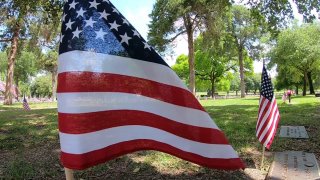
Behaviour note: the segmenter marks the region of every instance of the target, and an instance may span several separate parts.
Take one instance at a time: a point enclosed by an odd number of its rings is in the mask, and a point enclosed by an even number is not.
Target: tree
[[[231,44],[227,37],[219,39],[211,39],[211,45],[205,44],[202,36],[199,36],[195,42],[196,52],[196,60],[195,67],[198,78],[202,80],[209,81],[211,86],[210,88],[212,93],[212,97],[213,97],[216,89],[216,85],[226,73],[232,69],[236,69],[236,65],[237,65],[235,56],[235,52],[234,52]],[[216,40],[218,42],[213,42]]]
[[[245,84],[244,65],[244,61],[245,51],[253,51],[253,49],[258,48],[256,44],[260,37],[261,37],[262,31],[262,27],[258,25],[258,21],[251,16],[250,10],[243,6],[242,6],[237,5],[232,7],[232,16],[231,21],[229,27],[229,31],[232,35],[234,39],[234,42],[237,48],[238,53],[238,57],[240,72],[240,82],[241,94],[241,98],[245,98]]]
[[[7,62],[6,64],[7,58],[7,53],[5,52],[0,52],[0,81],[4,81],[6,72],[5,68],[6,69]]]
[[[51,73],[51,80],[52,94],[53,96],[52,100],[54,100],[56,96],[56,83],[57,69],[58,65],[57,63],[58,55],[57,51],[50,51],[42,57],[40,63],[40,68],[46,71]]]
[[[240,91],[240,80],[239,76],[241,76],[237,73],[234,73],[234,74],[231,80],[230,85],[230,89],[231,91],[235,91],[236,92],[236,96],[238,96],[238,91]]]
[[[249,0],[247,4],[251,7],[252,16],[261,21],[266,21],[268,31],[274,36],[272,37],[277,37],[278,33],[283,29],[287,27],[291,20],[294,18],[293,13],[293,9],[291,3],[295,3],[299,13],[303,15],[304,22],[312,22],[316,17],[312,12],[313,9],[319,12],[320,8],[320,1],[316,0],[308,0],[300,1],[302,0],[283,1],[265,0],[261,1],[253,0]]]
[[[252,90],[255,95],[256,93],[260,88],[261,78],[261,73],[256,73],[250,76],[246,76],[245,80],[246,84],[246,93],[247,93]]]
[[[20,81],[23,83],[27,83],[29,80],[30,76],[34,76],[37,71],[36,64],[36,56],[32,52],[28,52],[24,50],[25,51],[23,51],[17,55],[17,59],[15,63],[14,80],[16,85],[18,86]]]
[[[10,51],[8,58],[8,65],[6,79],[6,87],[4,104],[8,105],[12,104],[12,95],[10,91],[13,85],[14,75],[14,69],[16,56],[19,45],[19,40],[30,39],[31,32],[29,28],[33,24],[38,24],[38,27],[46,27],[46,24],[52,24],[55,28],[59,22],[59,18],[62,10],[62,5],[63,1],[59,0],[54,0],[48,1],[42,0],[36,1],[14,0],[10,0],[6,1],[0,1],[0,20],[1,26],[0,42],[5,42],[11,44]]]
[[[280,70],[287,70],[289,75],[295,73],[299,72],[303,77],[303,95],[306,95],[307,84],[309,83],[310,94],[314,94],[312,76],[311,76],[313,72],[320,68],[320,24],[305,24],[300,27],[295,26],[280,33],[278,38],[276,47],[272,50],[271,55],[271,62],[278,65]],[[298,80],[293,81],[298,83]]]
[[[52,95],[51,77],[50,75],[45,75],[43,76],[37,77],[33,83],[32,84],[30,88],[31,92],[31,96],[42,97],[51,97]]]
[[[188,46],[189,80],[189,87],[191,91],[195,94],[195,78],[194,55],[194,44],[193,46],[194,36],[197,28],[201,27],[205,14],[217,15],[224,14],[215,12],[223,12],[226,7],[230,5],[229,1],[224,0],[218,1],[190,0],[181,0],[177,1],[165,0],[158,0],[155,4],[151,13],[150,16],[152,20],[149,26],[150,30],[148,35],[149,43],[155,46],[160,52],[164,52],[168,48],[168,44],[172,43],[176,38],[183,34],[187,34]]]
[[[188,57],[187,55],[183,54],[182,54],[177,57],[175,65],[172,66],[172,68],[183,81],[187,84],[188,84],[189,77],[188,73],[189,74]]]
[[[275,88],[278,90],[289,89],[291,89],[295,88],[295,93],[298,94],[299,94],[299,89],[303,83],[303,74],[297,71],[291,66],[278,65],[276,70],[278,74],[276,78],[277,83],[275,84]],[[272,65],[271,63],[270,65]]]

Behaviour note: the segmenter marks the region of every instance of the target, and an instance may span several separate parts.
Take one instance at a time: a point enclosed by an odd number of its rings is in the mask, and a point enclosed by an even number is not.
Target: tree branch
[[[184,30],[180,32],[173,37],[167,40],[169,43],[173,42],[177,37],[184,33],[186,33],[186,30]]]
[[[195,75],[198,76],[200,79],[205,80],[211,80],[210,77],[207,77],[210,75],[206,74],[202,74],[196,71],[195,70]],[[199,76],[200,76],[201,77],[199,77]]]
[[[3,38],[5,39],[0,39],[0,42],[8,42],[12,41],[12,38]]]

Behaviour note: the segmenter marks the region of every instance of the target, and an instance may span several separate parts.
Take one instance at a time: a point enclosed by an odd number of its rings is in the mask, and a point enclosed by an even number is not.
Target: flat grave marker
[[[304,126],[281,126],[280,133],[279,137],[292,138],[309,138],[309,137],[306,130]]]
[[[281,179],[288,180],[309,180],[320,179],[319,168],[315,155],[312,153],[307,153],[300,151],[288,151],[284,152],[276,152],[275,155],[274,159],[267,177],[268,180],[277,180]]]

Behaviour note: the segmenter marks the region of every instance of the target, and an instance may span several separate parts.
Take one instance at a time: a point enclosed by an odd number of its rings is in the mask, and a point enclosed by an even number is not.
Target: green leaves
[[[296,26],[292,28],[285,30],[279,34],[276,46],[272,50],[269,56],[271,57],[271,61],[273,64],[277,64],[277,70],[279,74],[277,78],[279,84],[277,88],[287,88],[294,85],[301,85],[301,82],[306,81],[305,76],[308,72],[312,72],[316,71],[320,69],[320,25],[315,23],[313,24],[305,24],[300,27]],[[303,75],[305,78],[302,79]]]

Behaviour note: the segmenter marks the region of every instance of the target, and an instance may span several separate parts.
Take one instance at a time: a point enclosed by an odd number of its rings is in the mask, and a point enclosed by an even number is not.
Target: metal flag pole
[[[64,168],[65,170],[66,180],[75,180],[73,173],[73,170],[68,168]]]
[[[263,144],[262,145],[262,156],[261,161],[260,170],[262,170],[264,162],[264,160],[265,148]]]

